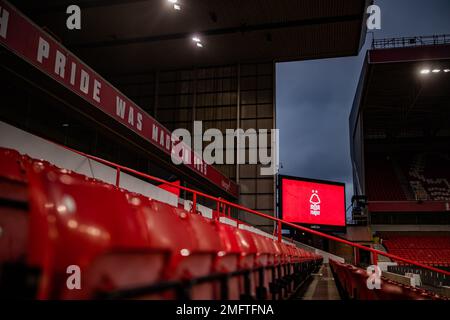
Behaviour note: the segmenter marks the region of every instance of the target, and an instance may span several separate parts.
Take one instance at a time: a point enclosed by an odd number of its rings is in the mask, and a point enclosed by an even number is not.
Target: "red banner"
[[[369,64],[404,62],[437,60],[446,59],[450,58],[450,44],[442,45],[436,45],[412,47],[399,48],[379,49],[369,51]]]
[[[154,145],[168,155],[172,155],[172,147],[171,132],[159,123],[69,51],[48,34],[42,30],[10,4],[5,1],[0,0],[0,44],[4,46],[11,51],[87,101],[91,104]],[[235,183],[223,175],[219,171],[196,156],[190,148],[186,148],[185,160],[190,160],[182,164],[204,177],[223,190],[237,198],[239,189]]]

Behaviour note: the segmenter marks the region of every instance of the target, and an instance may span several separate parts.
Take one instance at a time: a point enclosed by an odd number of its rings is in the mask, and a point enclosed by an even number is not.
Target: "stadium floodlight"
[[[188,249],[184,248],[185,249],[181,249],[180,252],[181,256],[184,256],[185,257],[190,255],[190,251]]]
[[[444,69],[445,74],[446,73],[450,72],[450,69]]]
[[[173,7],[174,9],[179,11],[180,9],[181,11],[181,6],[178,2],[178,0],[168,0],[169,3],[173,4]]]
[[[429,74],[430,73],[430,69],[423,69],[419,72],[422,74]]]
[[[203,46],[203,44],[199,36],[193,36],[192,39],[193,42],[195,42],[197,47],[202,48]]]
[[[433,69],[432,72],[434,73],[438,73],[442,70],[438,69]]]

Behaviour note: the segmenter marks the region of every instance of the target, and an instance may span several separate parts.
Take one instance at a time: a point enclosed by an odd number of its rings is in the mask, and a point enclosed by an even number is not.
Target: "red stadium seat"
[[[186,214],[184,211],[177,209],[179,217],[186,216],[186,220],[188,221],[193,232],[194,238],[196,242],[194,250],[186,257],[182,261],[178,267],[179,270],[183,270],[182,272],[192,278],[204,277],[214,272],[216,258],[222,250],[222,244],[219,237],[217,237],[216,230],[213,225],[214,221],[208,220],[200,215],[196,214]],[[207,283],[196,285],[192,288],[191,299],[212,299],[214,296],[214,285],[210,282]]]
[[[417,261],[427,265],[442,266],[450,264],[450,236],[444,236],[422,235],[415,236],[395,235],[387,235],[383,235],[383,244],[389,253],[408,259]]]
[[[231,273],[239,271],[240,269],[241,249],[238,237],[235,228],[231,226],[217,222],[215,222],[216,233],[220,236],[222,250],[217,254],[215,265],[215,270],[220,273]],[[241,294],[239,284],[239,277],[230,277],[226,279],[226,299],[238,300]],[[223,298],[218,285],[216,285],[215,292],[215,298]]]
[[[256,263],[256,267],[260,269],[254,273],[254,282],[256,285],[256,294],[259,299],[267,299],[268,297],[269,285],[272,280],[272,273],[268,266],[274,267],[275,263],[275,257],[276,253],[272,244],[273,241],[263,236],[255,234],[254,236],[254,240],[257,250]]]
[[[23,164],[25,156],[24,157],[16,151],[10,149],[0,148],[0,176],[4,179],[20,182],[26,182],[26,172]]]
[[[43,170],[43,175],[30,174],[30,181],[33,185],[31,196],[35,212],[31,217],[31,224],[42,227],[32,229],[30,233],[32,248],[29,258],[32,264],[41,265],[49,286],[55,287],[50,293],[45,286],[41,293],[49,297],[72,298],[92,298],[106,286],[115,290],[124,290],[143,284],[148,284],[160,279],[165,257],[176,245],[173,240],[164,242],[146,228],[150,222],[151,215],[147,216],[142,204],[144,199],[138,195],[125,193],[112,186],[93,181],[67,171],[61,171],[50,167]],[[78,265],[84,274],[82,290],[68,291],[61,278],[65,278],[66,270],[69,265]],[[153,230],[163,231],[163,225],[171,225],[177,220],[174,213],[167,212],[164,218],[152,220],[158,228]],[[42,231],[49,233],[49,238],[42,237]],[[152,266],[153,272],[148,272],[148,265]],[[179,243],[189,239],[177,239]],[[130,265],[126,264],[127,259],[131,261]],[[141,268],[136,267],[140,264]]]
[[[238,238],[238,242],[240,246],[241,250],[241,257],[239,263],[239,269],[249,269],[253,270],[257,265],[256,257],[257,253],[257,248],[252,233],[246,230],[241,229],[237,229],[236,231]],[[255,296],[256,292],[256,287],[252,279],[251,272],[247,273],[249,274],[245,274],[241,277],[239,279],[240,292],[242,293],[243,299],[249,299]]]
[[[22,193],[8,194],[0,183],[0,197],[22,205],[16,207],[0,206],[0,222],[3,234],[0,240],[0,264],[21,263],[28,269],[36,270],[37,298],[46,299],[136,298],[157,299],[173,299],[177,298],[200,299],[253,299],[280,298],[293,289],[292,277],[299,269],[294,265],[307,261],[320,260],[315,256],[306,257],[306,253],[292,245],[279,242],[251,231],[238,228],[184,210],[76,173],[69,170],[60,169],[45,161],[38,161],[8,150],[0,150],[1,157],[0,182],[17,184]],[[81,290],[69,290],[66,284],[68,267],[79,266],[81,273]],[[303,273],[311,272],[311,268],[304,268]]]
[[[382,278],[380,289],[370,290],[367,286],[368,273],[365,270],[346,264],[330,260],[330,265],[338,283],[348,297],[353,299],[368,300],[429,300],[433,299],[440,300],[446,300],[446,298],[429,292],[422,289],[418,289],[398,283],[394,281]]]

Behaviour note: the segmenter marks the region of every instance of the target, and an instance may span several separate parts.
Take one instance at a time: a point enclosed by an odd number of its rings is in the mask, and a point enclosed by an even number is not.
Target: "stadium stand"
[[[418,275],[422,284],[426,285],[435,292],[444,291],[443,295],[448,296],[450,292],[448,288],[450,285],[450,277],[445,275],[428,270],[424,270],[423,268],[418,268],[410,265],[400,264],[402,265],[388,266],[387,271],[401,275],[405,275],[410,274]]]
[[[443,115],[448,116],[448,99],[449,87],[448,74],[434,82],[428,81],[433,79],[420,76],[424,66],[437,62],[448,65],[449,36],[434,36],[372,40],[372,47],[367,53],[350,117],[351,149],[354,174],[354,190],[361,202],[356,201],[352,211],[353,223],[369,226],[374,234],[381,233],[382,245],[377,243],[377,236],[371,245],[379,251],[384,251],[402,259],[387,257],[386,261],[375,260],[386,274],[395,273],[394,277],[414,279],[415,284],[448,296],[449,277],[447,273],[450,269],[449,243],[450,203],[450,161],[448,149],[449,135],[448,121],[442,122]],[[368,265],[367,258],[357,254],[354,263],[362,267]],[[407,93],[416,89],[419,85],[420,89],[412,103]],[[443,273],[424,266],[439,268]]]
[[[450,200],[450,157],[444,153],[415,153],[411,154],[406,152],[402,154],[371,154],[366,157],[366,169],[367,193],[371,201],[377,201],[381,200],[386,201],[419,200],[444,201]],[[400,176],[404,178],[407,183],[402,185]],[[400,172],[396,172],[394,164],[398,166]],[[384,182],[390,181],[389,185]]]
[[[450,267],[450,236],[416,235],[412,236],[404,235],[383,235],[383,244],[386,248],[388,252],[393,254],[425,264],[429,265],[446,267]]]
[[[289,296],[300,283],[322,263],[322,257],[243,224],[235,226],[223,223],[220,211],[215,211],[212,219],[204,218],[195,208],[191,212],[71,171],[59,168],[45,161],[33,159],[14,150],[0,148],[0,221],[2,236],[0,240],[0,296],[23,297],[25,291],[28,298],[55,299],[122,298],[183,299],[281,299]],[[70,265],[78,265],[84,272],[82,290],[68,290],[66,284],[66,268]]]
[[[410,183],[416,194],[416,199],[423,200],[450,200],[450,161],[447,155],[439,153],[420,153],[411,157],[412,161],[407,165]]]
[[[391,158],[387,155],[372,154],[366,158],[367,194],[370,200],[382,200],[391,201],[406,200],[406,197],[392,165]],[[386,183],[386,181],[390,181],[390,183]]]
[[[380,280],[380,290],[370,290],[367,285],[367,281],[369,278],[369,274],[363,269],[355,267],[351,265],[330,260],[330,265],[334,276],[337,281],[338,290],[340,291],[341,296],[351,299],[364,300],[448,300],[448,298],[426,290],[399,283],[388,279],[382,276]]]

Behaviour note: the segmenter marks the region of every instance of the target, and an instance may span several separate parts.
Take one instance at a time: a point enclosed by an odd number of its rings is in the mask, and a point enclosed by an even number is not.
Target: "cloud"
[[[362,58],[355,57],[280,64],[277,66],[278,83],[284,83],[278,85],[277,98],[277,124],[280,129],[280,160],[283,166],[280,173],[309,178],[345,182],[349,187],[352,182],[351,166],[349,152],[348,118],[351,107],[362,62]],[[348,192],[348,202],[351,194]],[[347,187],[348,191],[352,188]]]

